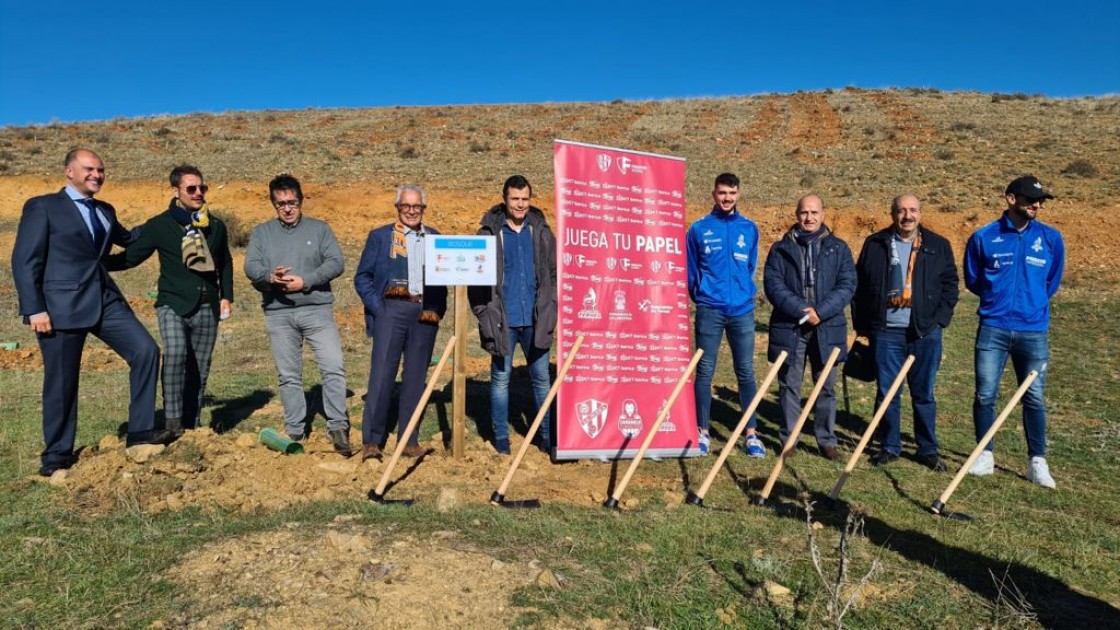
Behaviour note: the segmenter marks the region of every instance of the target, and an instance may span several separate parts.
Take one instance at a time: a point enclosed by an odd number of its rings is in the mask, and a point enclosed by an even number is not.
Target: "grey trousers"
[[[346,408],[346,386],[341,341],[333,313],[333,305],[313,305],[265,311],[265,320],[279,377],[279,392],[284,411],[286,430],[290,435],[304,434],[307,411],[302,379],[303,365],[303,343],[305,339],[313,351],[321,377],[323,409],[327,419],[327,430],[350,429]]]
[[[783,445],[787,439],[802,411],[801,402],[801,392],[805,362],[808,357],[812,377],[814,384],[820,376],[824,361],[815,351],[806,352],[811,341],[815,347],[814,332],[798,335],[797,346],[779,370],[779,399],[783,420],[780,430],[780,437]],[[812,416],[816,440],[819,447],[837,446],[835,432],[836,402],[834,392],[836,373],[836,365],[830,372],[815,403]]]
[[[163,366],[161,376],[165,417],[169,419],[179,419],[184,427],[190,428],[198,426],[203,405],[203,400],[218,330],[218,320],[208,306],[204,304],[187,317],[180,317],[170,306],[162,305],[156,308],[159,329],[164,346],[163,353]]]

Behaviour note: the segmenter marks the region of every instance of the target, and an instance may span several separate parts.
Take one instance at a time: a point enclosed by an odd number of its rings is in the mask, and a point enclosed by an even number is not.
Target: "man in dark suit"
[[[43,425],[45,448],[41,455],[40,475],[47,476],[72,465],[77,419],[77,405],[81,358],[86,337],[92,333],[125,359],[130,367],[130,399],[127,445],[170,442],[169,432],[154,430],[155,388],[160,353],[153,339],[137,319],[108,273],[107,256],[112,244],[127,245],[132,237],[117,221],[113,206],[94,199],[105,179],[105,167],[99,156],[86,148],[69,151],[64,161],[67,186],[57,193],[31,198],[24,206],[12,254],[11,265],[21,313],[36,335],[44,362]]]
[[[364,305],[367,333],[373,340],[368,387],[363,415],[363,444],[361,459],[381,458],[388,431],[388,412],[397,372],[403,358],[403,369],[398,405],[398,440],[402,434],[422,395],[440,321],[447,309],[447,287],[426,285],[424,271],[424,235],[439,233],[423,221],[427,193],[419,186],[409,185],[398,188],[396,198],[398,221],[373,230],[369,233],[354,280],[356,290]],[[404,455],[417,458],[425,452],[418,443],[418,429],[410,437]]]

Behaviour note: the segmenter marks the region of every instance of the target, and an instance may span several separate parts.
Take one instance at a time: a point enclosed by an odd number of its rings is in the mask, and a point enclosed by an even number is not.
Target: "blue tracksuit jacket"
[[[1037,220],[1030,221],[1022,233],[1015,229],[1005,212],[1001,218],[977,230],[968,241],[964,257],[964,277],[967,288],[981,298],[978,314],[982,325],[1018,331],[1043,331],[1049,328],[1050,317],[1049,300],[1058,290],[1065,266],[1065,248],[1061,234],[1056,229]]]
[[[729,214],[715,207],[710,214],[694,223],[688,230],[686,247],[688,272],[688,288],[691,299],[696,304],[719,310],[726,316],[739,316],[753,311],[756,289],[754,278],[758,255],[758,229],[754,222],[740,215],[737,208]]]

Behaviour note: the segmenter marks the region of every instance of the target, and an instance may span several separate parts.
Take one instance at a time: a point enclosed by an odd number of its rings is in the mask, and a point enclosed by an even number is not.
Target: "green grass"
[[[162,577],[176,562],[214,540],[286,526],[318,532],[338,514],[360,514],[359,524],[386,532],[456,530],[474,548],[504,560],[537,559],[563,577],[562,589],[521,588],[513,603],[531,608],[517,622],[525,628],[552,619],[612,619],[635,627],[692,628],[821,626],[826,616],[826,591],[812,565],[801,495],[817,501],[832,488],[841,466],[805,453],[790,462],[774,490],[774,509],[750,507],[774,461],[733,456],[704,501],[727,512],[664,506],[663,492],[698,488],[714,458],[643,464],[638,474],[658,483],[628,490],[640,503],[636,511],[620,514],[550,502],[537,511],[496,510],[471,504],[446,514],[422,503],[408,510],[390,509],[362,500],[311,504],[259,515],[191,510],[148,514],[125,502],[111,514],[91,516],[66,491],[28,480],[38,466],[40,372],[7,369],[0,373],[3,419],[0,442],[0,627],[144,628],[154,619],[198,620],[203,600]],[[1047,391],[1050,414],[1051,466],[1060,488],[1055,492],[1033,486],[1022,478],[1026,455],[1018,411],[1005,425],[998,440],[996,477],[966,479],[949,503],[977,518],[969,524],[935,518],[926,509],[951,479],[904,459],[881,471],[861,463],[841,496],[864,513],[864,535],[851,542],[852,576],[857,580],[877,558],[883,569],[871,580],[869,594],[843,621],[849,627],[1106,627],[1119,625],[1120,502],[1115,487],[1120,447],[1120,364],[1109,326],[1120,318],[1119,303],[1074,289],[1060,294],[1054,312],[1051,371]],[[229,422],[233,432],[254,430],[245,417],[275,393],[273,369],[261,318],[247,285],[240,284],[239,310],[218,343],[209,391],[214,400],[205,417]],[[938,384],[941,451],[956,469],[973,447],[971,407],[975,299],[965,297],[946,336],[945,358]],[[125,368],[121,365],[83,375],[79,443],[113,431],[123,419]],[[853,445],[872,413],[873,391],[869,384],[851,383],[851,417],[840,415],[842,440]],[[843,515],[817,505],[819,547],[828,567],[835,567]],[[368,341],[349,340],[346,360],[351,390],[363,390],[368,367]],[[714,419],[717,438],[737,419],[733,391],[718,388]],[[32,344],[10,301],[0,305],[0,336]],[[772,605],[753,593],[763,581],[775,581],[793,590],[790,606]],[[142,294],[152,283],[154,264],[118,277],[127,294]],[[772,452],[776,449],[775,404],[762,407],[762,432]],[[716,387],[733,386],[726,347],[720,357]],[[1008,603],[1016,589],[1037,620]],[[439,428],[432,408],[423,426],[427,436]],[[351,289],[339,286],[341,307],[354,303]],[[362,404],[355,396],[349,409],[356,422]],[[904,411],[904,436],[910,436],[910,412]],[[472,356],[482,356],[474,339],[467,340]],[[154,332],[151,312],[139,313]],[[759,347],[759,379],[766,369]],[[1004,401],[1014,387],[1007,378]],[[308,386],[318,382],[309,367]],[[446,324],[436,354],[449,333]]]

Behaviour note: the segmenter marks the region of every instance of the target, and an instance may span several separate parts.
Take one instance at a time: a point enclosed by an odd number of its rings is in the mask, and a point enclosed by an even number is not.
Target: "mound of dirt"
[[[127,450],[116,436],[105,436],[96,447],[84,450],[73,468],[51,479],[51,483],[69,490],[78,506],[90,512],[105,512],[125,506],[155,512],[197,506],[205,510],[230,509],[242,511],[275,510],[306,502],[363,498],[376,487],[390,459],[361,462],[357,456],[347,458],[335,453],[325,434],[317,430],[305,444],[305,455],[285,455],[260,445],[254,433],[217,434],[207,427],[188,432],[165,450],[136,447]],[[400,458],[386,492],[387,498],[414,498],[432,502],[441,510],[451,510],[461,504],[485,504],[506,475],[512,458],[498,454],[487,444],[475,438],[468,439],[464,456],[457,460],[444,447],[440,433],[423,445],[427,452],[418,459]],[[531,447],[506,493],[510,500],[528,496],[550,502],[592,507],[600,505],[605,499],[614,464],[588,461],[552,465],[546,455]],[[666,505],[679,504],[679,479],[635,476],[630,488],[662,488]],[[636,507],[638,499],[626,499],[622,507]],[[360,444],[360,433],[352,431],[351,443]],[[515,435],[513,448],[520,447]]]

